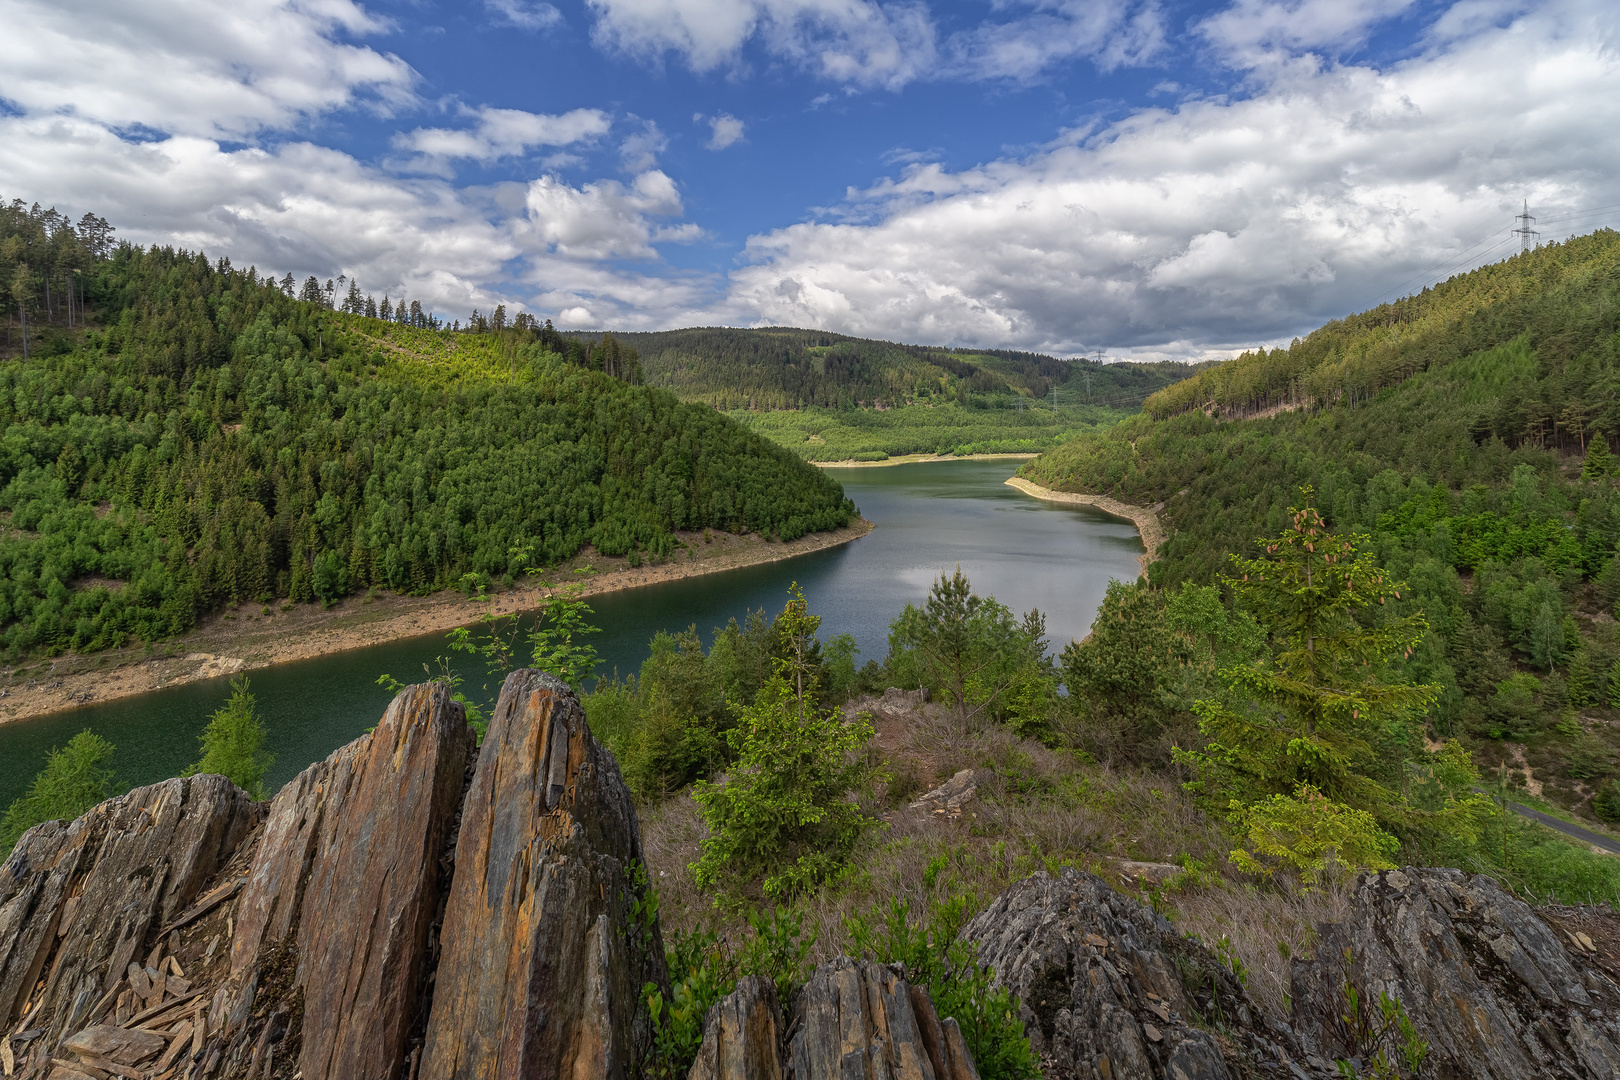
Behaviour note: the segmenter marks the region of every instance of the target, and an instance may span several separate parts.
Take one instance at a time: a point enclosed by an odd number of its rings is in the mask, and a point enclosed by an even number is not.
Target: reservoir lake
[[[602,633],[590,636],[602,659],[599,675],[637,671],[655,632],[697,626],[708,644],[714,629],[761,607],[771,617],[783,607],[790,583],[798,581],[813,613],[822,616],[821,637],[851,632],[861,651],[856,664],[886,656],[888,624],[909,603],[922,604],[935,577],[960,565],[980,595],[992,595],[1019,614],[1034,606],[1046,614],[1051,652],[1086,634],[1110,580],[1136,578],[1143,548],[1134,525],[1090,509],[1042,502],[1004,485],[1018,461],[967,461],[829,470],[875,528],[868,536],[845,545],[776,562],[595,596],[589,600]],[[391,697],[375,680],[385,671],[407,683],[424,680],[424,663],[437,674],[437,657],[454,655],[469,697],[492,703],[499,679],[485,676],[477,657],[451,653],[441,633],[256,670],[249,675],[275,758],[265,786],[270,792],[376,723]],[[174,776],[199,756],[197,735],[229,694],[229,677],[220,677],[0,727],[0,808],[21,795],[43,764],[47,752],[87,727],[116,744],[115,782],[120,790]]]

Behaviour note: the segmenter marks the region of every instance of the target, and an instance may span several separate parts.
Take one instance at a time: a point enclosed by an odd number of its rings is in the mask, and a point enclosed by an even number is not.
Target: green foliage
[[[899,965],[910,983],[926,987],[941,1019],[955,1018],[981,1077],[987,1080],[1023,1080],[1041,1075],[1018,1012],[1017,1002],[1006,989],[993,985],[993,972],[978,965],[968,944],[956,939],[967,914],[966,898],[958,896],[932,909],[924,923],[913,926],[909,903],[895,898],[876,921],[858,917],[845,920],[855,953],[874,961]]]
[[[533,667],[554,675],[580,692],[599,664],[597,651],[583,639],[589,634],[600,632],[600,628],[588,622],[594,610],[578,596],[579,585],[561,590],[549,589],[537,612],[529,636]]]
[[[1347,948],[1343,955],[1343,973],[1339,989],[1341,1010],[1335,1025],[1352,1056],[1334,1061],[1344,1080],[1355,1080],[1365,1074],[1375,1080],[1400,1080],[1404,1077],[1417,1077],[1428,1054],[1429,1046],[1418,1034],[1403,1004],[1381,989],[1375,1005],[1366,990],[1358,987],[1353,952]]]
[[[111,761],[115,749],[112,743],[86,729],[74,737],[61,749],[54,748],[48,753],[46,765],[25,794],[10,805],[0,820],[0,852],[9,853],[23,834],[35,825],[48,821],[76,818],[108,797],[112,778]]]
[[[618,372],[538,329],[463,334],[383,321],[288,297],[274,282],[191,253],[124,246],[95,261],[81,277],[101,329],[77,330],[66,351],[41,350],[0,370],[0,509],[9,524],[0,540],[0,643],[11,653],[94,649],[179,634],[228,602],[334,601],[374,587],[417,593],[518,574],[532,561],[553,567],[590,545],[602,555],[662,559],[672,555],[676,530],[747,530],[788,538],[848,524],[855,510],[834,480],[713,410],[634,383],[624,350]]]
[[[1372,774],[1398,777],[1407,752],[1390,762],[1398,743],[1389,737],[1419,719],[1438,694],[1438,687],[1383,681],[1378,666],[1395,653],[1409,653],[1428,628],[1420,614],[1367,623],[1364,619],[1401,592],[1363,547],[1366,537],[1345,538],[1330,532],[1308,498],[1306,507],[1294,510],[1282,533],[1259,541],[1265,556],[1249,560],[1234,554],[1233,591],[1271,635],[1274,655],[1221,672],[1233,693],[1254,703],[1246,708],[1210,698],[1196,703],[1200,729],[1210,742],[1204,751],[1183,756],[1200,771],[1200,788],[1230,806],[1235,814],[1270,796],[1297,797],[1304,786],[1390,825],[1404,823],[1409,814],[1396,790]]]
[[[1273,795],[1247,806],[1238,803],[1231,819],[1237,833],[1247,844],[1247,849],[1236,849],[1229,854],[1234,865],[1245,872],[1269,875],[1277,864],[1296,871],[1307,885],[1314,886],[1334,867],[1350,871],[1394,868],[1389,859],[1398,849],[1400,842],[1380,829],[1374,815],[1329,800],[1309,784],[1301,783],[1292,795]]]
[[[727,414],[764,437],[812,462],[875,462],[908,455],[1033,454],[1056,447],[1075,434],[1119,421],[1128,414],[1122,408],[1069,404],[1057,409],[1018,406],[1022,398],[1010,396],[978,403],[981,407],[965,406],[953,401],[937,404],[916,403],[884,410],[811,408],[793,411],[756,412],[738,409]]]
[[[1592,805],[1594,813],[1602,820],[1613,823],[1620,823],[1620,780],[1610,780],[1602,785],[1594,796]]]
[[[702,929],[675,933],[665,951],[671,980],[671,995],[667,1001],[652,983],[643,988],[654,1030],[654,1041],[644,1074],[658,1080],[685,1080],[702,1043],[705,1019],[711,1007],[734,990],[741,979],[756,975],[773,981],[780,1002],[787,1004],[805,981],[810,970],[809,955],[815,939],[815,932],[805,933],[802,912],[779,907],[773,913],[752,912],[748,919],[752,934],[739,947],[710,930]]]
[[[1193,646],[1186,634],[1178,632],[1166,614],[1165,595],[1140,583],[1111,581],[1087,638],[1067,644],[1061,656],[1062,671],[1078,726],[1075,738],[1094,756],[1124,763],[1164,756],[1159,745],[1163,736],[1180,734],[1189,713],[1184,669],[1193,661]]]
[[[202,749],[201,759],[188,769],[184,775],[215,774],[224,776],[257,800],[264,799],[263,777],[273,762],[273,756],[263,749],[267,734],[256,709],[256,702],[247,677],[231,681],[232,693],[226,703],[214,712],[199,739]]]
[[[778,624],[787,654],[773,659],[773,671],[750,705],[730,704],[737,722],[727,736],[735,761],[726,780],[696,783],[693,798],[700,804],[709,832],[694,870],[698,885],[732,893],[760,878],[766,895],[782,900],[813,889],[842,870],[855,845],[877,822],[849,797],[877,777],[864,752],[875,730],[868,714],[845,720],[839,708],[818,708],[818,673],[809,656],[819,618],[810,615],[796,584]]]
[[[1045,652],[1045,619],[1033,608],[1020,622],[1009,609],[991,597],[979,597],[959,567],[950,575],[940,573],[922,609],[909,604],[891,624],[888,672],[898,685],[927,687],[935,699],[949,703],[963,732],[985,719],[1006,720],[1014,710],[1022,727],[1037,732],[1045,729],[1049,719],[1032,710],[1055,699],[1055,674]]]

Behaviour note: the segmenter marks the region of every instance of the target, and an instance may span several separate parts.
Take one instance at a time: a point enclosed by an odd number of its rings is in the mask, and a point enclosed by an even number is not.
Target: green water
[[[852,544],[775,563],[598,596],[591,600],[601,632],[592,639],[604,659],[602,674],[637,670],[653,633],[696,624],[704,634],[751,609],[780,610],[790,582],[799,581],[814,612],[823,616],[822,636],[849,631],[863,650],[858,662],[885,656],[888,624],[908,602],[920,602],[938,573],[960,564],[979,592],[991,594],[1019,612],[1035,606],[1047,614],[1053,652],[1086,632],[1110,578],[1134,579],[1142,547],[1133,525],[1087,510],[1037,501],[1003,485],[1016,463],[1005,461],[967,461],[832,471],[876,530]],[[448,652],[441,633],[259,670],[250,676],[277,760],[267,781],[271,791],[376,723],[389,698],[375,680],[383,671],[416,682],[425,664]],[[117,782],[137,786],[174,775],[197,757],[197,737],[209,714],[229,695],[228,679],[220,677],[0,728],[0,806],[10,805],[42,766],[46,751],[88,727],[117,744]],[[487,681],[489,697],[499,686],[473,669],[467,690],[476,696]]]

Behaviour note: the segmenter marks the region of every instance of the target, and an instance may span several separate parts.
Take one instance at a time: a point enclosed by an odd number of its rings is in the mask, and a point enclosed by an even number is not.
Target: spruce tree
[[[37,776],[27,793],[12,803],[0,820],[0,858],[9,853],[24,832],[36,825],[48,821],[75,818],[109,797],[113,771],[109,767],[115,747],[103,738],[86,729],[70,740],[66,746],[49,752],[45,769]]]

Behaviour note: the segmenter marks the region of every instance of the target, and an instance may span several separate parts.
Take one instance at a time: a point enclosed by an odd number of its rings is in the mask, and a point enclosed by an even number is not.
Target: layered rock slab
[[[1014,885],[962,929],[960,937],[975,949],[979,962],[992,968],[996,982],[1016,995],[1027,1035],[1048,1077],[1117,1080],[1124,1077],[1224,1080],[1254,1067],[1292,1076],[1293,1056],[1284,1038],[1274,1038],[1257,1023],[1258,1014],[1240,983],[1204,949],[1178,934],[1168,921],[1140,902],[1121,895],[1095,876],[1066,867],[1059,877],[1041,871]],[[1230,1061],[1206,1026],[1217,1023],[1229,1033],[1242,1061]]]
[[[662,943],[646,886],[640,833],[631,796],[611,755],[591,736],[580,704],[564,682],[532,670],[519,670],[505,680],[466,799],[455,857],[456,870],[445,913],[442,948],[420,1075],[438,1080],[546,1080],[550,1078],[629,1077],[651,1047],[651,1022],[641,991],[647,982],[668,990]]]
[[[147,939],[183,912],[218,872],[261,816],[247,795],[221,776],[199,776],[167,780],[104,802],[73,822],[47,822],[25,833],[0,870],[0,1020],[8,1030],[26,1018],[41,1029],[40,1045],[52,1048],[87,1025],[112,1003],[110,996],[132,961],[144,956]]]
[[[1576,932],[1560,934],[1523,902],[1506,893],[1493,879],[1452,869],[1408,869],[1361,876],[1354,889],[1351,921],[1319,926],[1320,940],[1310,961],[1296,961],[1293,970],[1293,1026],[1302,1044],[1321,1062],[1363,1056],[1369,1048],[1355,1045],[1343,1022],[1346,984],[1374,1001],[1381,991],[1399,1000],[1429,1050],[1424,1076],[1489,1080],[1620,1076],[1620,990],[1604,968],[1620,957],[1603,957],[1595,946],[1588,949]],[[1592,914],[1613,924],[1616,916]]]
[[[392,702],[376,728],[305,771],[281,789],[273,801],[236,911],[227,997],[214,1005],[211,1052],[219,1054],[227,1077],[256,1066],[265,1055],[295,1058],[302,1076],[392,1080],[408,1065],[408,1041],[419,1023],[428,974],[429,936],[449,867],[444,858],[458,813],[467,767],[476,747],[462,710],[443,683],[405,688]]]
[[[842,957],[818,966],[795,998],[791,1020],[785,1026],[773,984],[760,977],[745,977],[731,994],[712,1007],[706,1019],[704,1038],[687,1080],[917,1080],[979,1080],[973,1059],[954,1019],[941,1020],[925,988],[911,985],[892,966]]]

